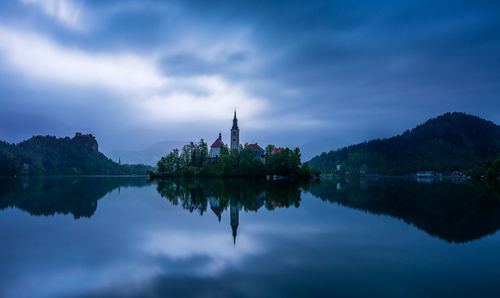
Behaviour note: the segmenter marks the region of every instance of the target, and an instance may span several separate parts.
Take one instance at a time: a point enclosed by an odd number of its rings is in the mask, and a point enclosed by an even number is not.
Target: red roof
[[[276,154],[280,153],[282,149],[280,148],[275,148],[274,150],[273,148],[272,154]]]
[[[212,148],[216,147],[217,148],[222,146],[223,144],[220,138],[217,138],[215,142],[211,145]]]
[[[255,151],[261,151],[265,150],[258,145],[258,144],[251,144],[247,145],[245,149]]]

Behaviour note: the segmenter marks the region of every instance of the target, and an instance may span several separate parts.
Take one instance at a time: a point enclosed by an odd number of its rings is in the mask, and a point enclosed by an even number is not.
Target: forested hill
[[[23,174],[32,175],[39,175],[43,174],[54,175],[64,174],[75,175],[112,175],[135,174],[146,174],[146,170],[151,169],[149,166],[137,165],[121,165],[109,159],[103,154],[98,151],[98,144],[94,136],[90,134],[81,134],[77,133],[73,138],[57,138],[54,136],[36,136],[17,144],[9,144],[0,140],[0,176],[11,176]]]
[[[313,167],[320,169],[322,173],[335,173],[337,165],[341,164],[341,172],[360,173],[360,171],[368,173],[399,175],[413,173],[424,170],[437,171],[445,173],[456,170],[465,170],[477,165],[484,163],[499,156],[500,152],[500,127],[492,122],[464,113],[447,113],[436,118],[431,119],[411,130],[408,130],[401,135],[385,139],[378,139],[346,147],[314,157],[308,164]]]

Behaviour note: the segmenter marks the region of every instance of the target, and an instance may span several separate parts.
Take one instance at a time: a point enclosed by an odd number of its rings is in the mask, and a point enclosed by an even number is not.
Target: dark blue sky
[[[89,132],[97,136],[102,151],[111,155],[118,150],[139,150],[161,141],[186,141],[204,138],[211,144],[220,130],[227,139],[234,107],[238,109],[242,142],[272,143],[288,146],[303,146],[306,158],[321,151],[372,138],[392,136],[447,111],[463,111],[500,123],[500,5],[498,1],[245,1],[127,1],[21,0],[0,3],[0,139],[16,142],[36,134],[71,135],[76,131]]]

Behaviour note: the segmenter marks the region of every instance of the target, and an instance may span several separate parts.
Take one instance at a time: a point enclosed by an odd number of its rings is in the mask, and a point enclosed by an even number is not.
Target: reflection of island
[[[237,231],[239,224],[239,213],[242,209],[247,212],[259,210],[263,206],[268,210],[272,210],[276,208],[287,208],[291,206],[299,207],[301,198],[302,189],[308,189],[308,182],[299,183],[292,181],[271,181],[240,179],[166,179],[162,180],[157,180],[157,190],[161,196],[167,199],[175,205],[180,205],[185,209],[191,212],[198,211],[202,216],[207,210],[209,206],[220,222],[224,211],[229,211],[230,217],[230,225],[232,230],[233,240],[236,244]]]
[[[31,178],[16,179],[12,178],[0,179],[0,210],[11,207],[15,207],[28,212],[32,215],[42,215],[49,216],[59,213],[66,214],[71,213],[75,219],[92,217],[97,207],[97,201],[111,191],[122,186],[139,186],[146,185],[146,178],[118,177],[63,177],[37,178],[33,177]]]
[[[333,202],[344,206],[368,211],[372,213],[389,215],[403,220],[407,223],[414,225],[432,235],[450,242],[464,242],[474,240],[495,232],[500,228],[500,201],[498,197],[494,197],[495,191],[466,184],[439,183],[433,184],[421,184],[405,180],[370,180],[362,179],[361,181],[342,183],[332,180],[323,180],[321,184],[311,187],[310,192],[325,201]]]

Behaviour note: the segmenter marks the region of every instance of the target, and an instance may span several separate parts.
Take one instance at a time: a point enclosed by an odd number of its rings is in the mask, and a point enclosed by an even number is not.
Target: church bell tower
[[[231,130],[231,141],[230,150],[235,149],[239,151],[239,130],[237,122],[238,121],[236,115],[236,109],[234,112],[233,124]]]

